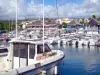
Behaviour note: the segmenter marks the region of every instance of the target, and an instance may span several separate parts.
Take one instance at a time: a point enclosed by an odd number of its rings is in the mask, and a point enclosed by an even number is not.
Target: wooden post
[[[42,73],[42,75],[46,75],[46,70],[43,70]]]
[[[55,68],[54,73],[54,75],[57,75],[57,66],[53,67]]]

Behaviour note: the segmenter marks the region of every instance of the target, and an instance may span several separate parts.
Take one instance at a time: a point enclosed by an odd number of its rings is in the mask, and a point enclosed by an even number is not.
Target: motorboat
[[[0,62],[2,62],[2,60],[6,55],[7,57],[8,51],[9,50],[5,47],[0,47],[0,55],[1,61]]]
[[[1,57],[0,56],[0,61],[3,61],[1,62],[0,63],[0,67],[1,65],[0,71],[0,75],[16,75],[27,74],[31,72],[32,72],[33,75],[37,74],[43,71],[43,70],[47,70],[53,68],[51,67],[55,67],[61,60],[64,56],[64,55],[63,51],[59,50],[51,50],[47,43],[44,42],[39,40],[32,40],[12,39],[10,42],[10,49],[7,56]]]
[[[72,39],[70,38],[70,34],[62,34],[61,36],[61,40],[63,44],[64,45],[69,44]]]

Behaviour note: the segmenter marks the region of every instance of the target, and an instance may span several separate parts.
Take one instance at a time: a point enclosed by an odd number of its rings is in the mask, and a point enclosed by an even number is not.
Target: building
[[[87,32],[87,34],[98,34],[99,31],[100,33],[100,22],[95,19],[91,19],[89,23],[87,25],[85,29]]]
[[[63,18],[62,19],[58,19],[57,18],[56,23],[62,24],[63,22],[68,23],[69,23],[74,19]]]
[[[78,32],[80,33],[80,28],[81,30],[81,31],[84,30],[84,25],[79,23],[77,20],[72,20],[71,22],[67,24],[67,30],[75,32],[79,33]],[[81,33],[84,33],[84,31],[82,32]]]

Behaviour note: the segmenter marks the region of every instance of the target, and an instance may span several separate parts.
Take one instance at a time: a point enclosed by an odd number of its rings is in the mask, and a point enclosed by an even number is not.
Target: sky
[[[100,10],[99,6],[100,4],[100,0],[57,0],[58,12],[58,16],[61,18],[87,18],[92,16],[93,15],[97,15],[95,16],[100,17]],[[17,0],[18,2],[18,19],[33,18],[38,18],[42,17],[43,10],[42,0]],[[16,0],[4,0],[0,0],[0,19],[15,19],[15,10]],[[44,0],[44,4],[45,5],[44,8],[44,14],[45,12],[44,16],[47,18],[57,18],[56,0]]]
[[[74,3],[79,4],[83,2],[85,0],[57,0],[57,1],[60,6],[70,3]],[[50,5],[55,6],[56,4],[56,0],[44,0],[45,5]],[[32,0],[36,3],[42,3],[42,0]],[[32,1],[30,0],[26,0],[27,3],[30,3]]]

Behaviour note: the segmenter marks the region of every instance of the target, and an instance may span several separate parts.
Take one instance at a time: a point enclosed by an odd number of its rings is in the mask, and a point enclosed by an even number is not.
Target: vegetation
[[[92,15],[92,18],[95,19],[96,19],[96,15]]]
[[[80,21],[81,24],[84,24],[84,19],[81,20],[83,21]]]
[[[98,21],[100,21],[100,17],[99,16]]]
[[[1,22],[0,25],[0,30],[4,30],[4,26]]]
[[[6,30],[7,32],[7,33],[15,28],[15,23],[13,22],[12,24],[11,21],[0,21],[0,30]]]
[[[65,28],[67,27],[67,23],[63,22],[62,24],[64,29]]]

